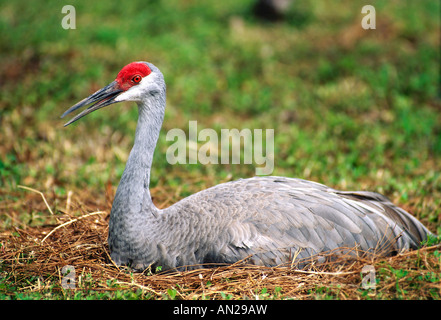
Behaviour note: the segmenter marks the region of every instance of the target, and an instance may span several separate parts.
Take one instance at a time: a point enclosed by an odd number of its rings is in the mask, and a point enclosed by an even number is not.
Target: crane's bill
[[[97,91],[88,97],[82,100],[73,106],[63,113],[62,118],[74,111],[82,107],[92,104],[90,107],[84,110],[66,123],[64,126],[67,126],[72,123],[76,121],[86,115],[94,111],[114,103],[119,102],[114,100],[123,90],[120,89],[117,82],[113,80],[113,82],[101,89]]]

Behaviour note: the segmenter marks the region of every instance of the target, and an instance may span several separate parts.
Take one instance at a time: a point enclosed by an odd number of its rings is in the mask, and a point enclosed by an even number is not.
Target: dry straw
[[[125,290],[141,291],[143,297],[153,299],[161,299],[173,297],[179,299],[246,299],[281,298],[308,299],[331,297],[341,299],[380,298],[400,298],[418,299],[433,298],[434,292],[441,296],[441,283],[425,281],[428,276],[441,275],[441,257],[432,253],[440,249],[439,245],[408,252],[392,257],[359,257],[354,260],[354,254],[342,255],[336,258],[329,252],[325,263],[319,263],[317,259],[311,261],[302,269],[298,269],[293,265],[281,267],[267,267],[247,265],[245,261],[240,261],[234,265],[199,268],[187,271],[163,272],[154,272],[147,270],[141,273],[132,272],[129,268],[116,266],[110,258],[107,242],[109,208],[80,214],[87,206],[80,202],[75,203],[69,196],[71,210],[52,210],[43,194],[37,190],[26,187],[22,188],[41,196],[55,223],[49,225],[13,227],[0,233],[0,260],[3,275],[7,275],[20,292],[38,291],[43,292],[49,288],[63,292],[61,269],[68,264],[75,268],[75,291],[82,290],[106,291]],[[362,286],[362,267],[372,264],[377,272],[377,282],[376,289],[363,290]],[[395,270],[406,270],[406,277],[398,277]],[[31,197],[31,205],[38,203],[38,198]]]

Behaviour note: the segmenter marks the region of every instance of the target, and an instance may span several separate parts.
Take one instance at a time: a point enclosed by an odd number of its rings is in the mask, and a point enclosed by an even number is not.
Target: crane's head
[[[163,78],[161,72],[152,64],[145,62],[132,62],[121,69],[114,81],[76,104],[67,110],[61,117],[62,118],[68,114],[84,106],[91,105],[69,121],[63,126],[66,126],[76,121],[82,117],[96,110],[115,103],[123,101],[133,101],[138,102],[162,91],[160,85],[163,84]]]

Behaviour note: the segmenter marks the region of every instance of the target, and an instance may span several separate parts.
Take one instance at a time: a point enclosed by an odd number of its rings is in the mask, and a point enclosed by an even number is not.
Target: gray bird
[[[418,248],[431,233],[425,226],[410,214],[394,205],[385,197],[377,193],[361,191],[351,192],[342,192],[314,182],[299,179],[266,176],[239,180],[220,184],[192,195],[161,211],[154,205],[149,191],[150,175],[154,151],[162,124],[166,102],[166,87],[162,73],[153,64],[146,62],[133,62],[124,67],[113,82],[67,110],[62,117],[83,106],[91,105],[65,124],[65,126],[96,110],[121,101],[133,101],[137,103],[139,114],[134,143],[114,199],[110,215],[108,241],[112,260],[118,265],[128,265],[137,270],[158,266],[164,270],[192,266],[234,263],[243,259],[250,264],[269,266],[288,264],[292,265],[321,253],[339,248],[355,248],[360,251],[374,254],[391,255],[405,250]]]

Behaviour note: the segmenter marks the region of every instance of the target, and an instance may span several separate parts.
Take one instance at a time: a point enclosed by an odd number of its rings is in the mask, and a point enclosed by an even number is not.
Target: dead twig
[[[31,188],[26,186],[18,185],[18,189],[19,188],[34,192],[40,195],[42,198],[51,215],[55,215],[54,214],[47,201],[43,193],[38,190]]]
[[[53,233],[57,230],[70,224],[78,221],[91,216],[94,215],[106,213],[105,211],[96,211],[98,212],[93,212],[82,216],[71,220],[60,225],[56,227],[51,231],[42,239],[41,244]]]

